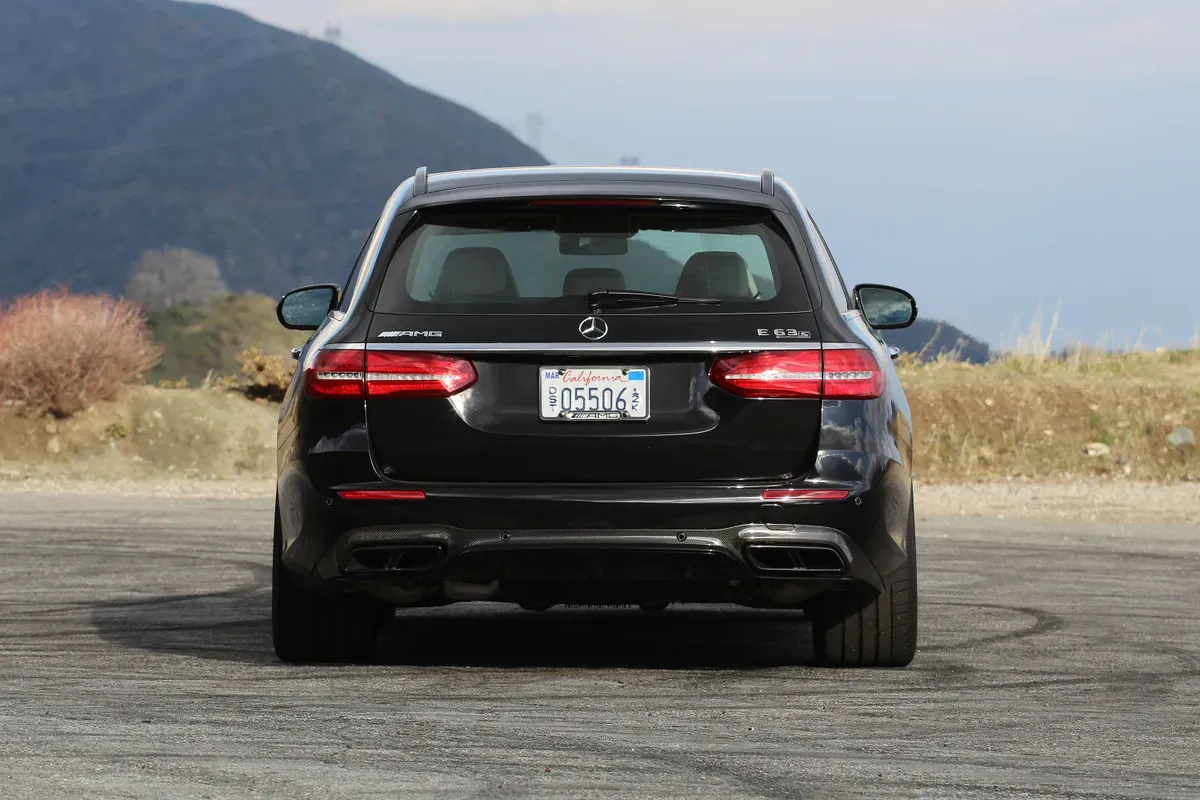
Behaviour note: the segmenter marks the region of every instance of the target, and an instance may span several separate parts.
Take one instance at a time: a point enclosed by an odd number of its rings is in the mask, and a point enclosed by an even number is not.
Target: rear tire
[[[903,667],[912,662],[916,652],[918,614],[917,593],[917,561],[914,514],[910,501],[910,512],[906,537],[907,560],[903,565],[884,580],[884,591],[872,599],[853,592],[832,593],[819,597],[812,608],[814,648],[818,664],[831,667]]]
[[[392,608],[362,595],[318,595],[305,591],[282,564],[282,537],[278,507],[275,516],[274,547],[272,573],[272,636],[275,653],[284,663],[366,663],[374,658],[378,631],[391,614]]]

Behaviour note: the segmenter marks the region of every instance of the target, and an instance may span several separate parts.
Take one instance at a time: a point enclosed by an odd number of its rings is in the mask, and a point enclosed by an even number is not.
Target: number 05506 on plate
[[[648,370],[642,367],[602,368],[572,367],[540,367],[539,373],[540,418],[544,420],[579,421],[605,421],[644,420],[648,418]]]

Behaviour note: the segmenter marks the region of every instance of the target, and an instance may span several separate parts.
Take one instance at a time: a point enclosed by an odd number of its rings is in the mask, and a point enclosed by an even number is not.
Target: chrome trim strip
[[[400,344],[392,342],[348,343],[329,345],[326,349],[364,349],[376,351],[464,353],[514,353],[537,352],[572,353],[704,353],[779,350],[787,351],[868,349],[865,345],[850,343],[754,341],[750,342],[610,343],[592,342],[491,343],[417,342]]]
[[[415,181],[412,177],[397,186],[381,213],[364,258],[364,268],[360,270],[354,285],[350,289],[350,300],[347,306],[346,317],[353,317],[358,305],[362,301],[365,288],[377,266],[383,243],[390,231],[392,222],[406,201],[412,197]]]

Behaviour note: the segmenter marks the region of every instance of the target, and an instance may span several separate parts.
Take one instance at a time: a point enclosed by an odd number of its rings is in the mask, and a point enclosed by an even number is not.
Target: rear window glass
[[[769,212],[752,209],[561,207],[522,207],[423,210],[417,227],[402,240],[390,259],[374,310],[384,313],[425,312],[448,313],[575,313],[587,309],[587,294],[599,290],[633,290],[721,300],[720,306],[705,306],[702,313],[809,310],[810,305],[795,258]],[[697,313],[696,305],[656,309],[660,313]]]

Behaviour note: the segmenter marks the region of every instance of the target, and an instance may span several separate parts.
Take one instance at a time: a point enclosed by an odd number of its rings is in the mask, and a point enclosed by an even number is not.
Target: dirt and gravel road
[[[275,663],[268,638],[269,506],[263,499],[18,492],[0,493],[0,794],[7,799],[52,797],[645,797],[1200,798],[1200,533],[1194,523],[1114,523],[939,517],[920,519],[922,644],[914,666],[900,671],[833,671],[811,668],[809,629],[793,614],[675,609],[662,613],[557,611],[537,614],[484,605],[401,614],[382,640],[382,666],[290,668]]]

